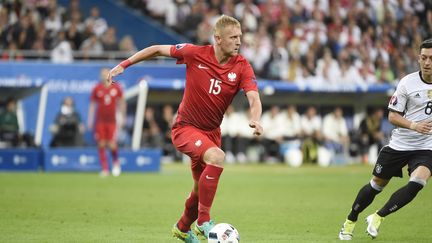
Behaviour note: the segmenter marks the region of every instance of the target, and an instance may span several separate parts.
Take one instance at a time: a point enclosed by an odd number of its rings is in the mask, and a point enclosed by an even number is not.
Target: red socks
[[[189,196],[185,203],[185,209],[182,216],[181,217],[177,224],[178,228],[183,232],[188,232],[190,229],[190,227],[195,220],[197,219],[198,215],[198,196],[193,190],[189,195]]]
[[[199,196],[198,215],[198,225],[203,225],[201,224],[210,220],[210,211],[215,194],[217,189],[219,178],[224,168],[219,167],[209,164],[208,163],[202,173],[198,183]]]
[[[117,148],[112,150],[111,151],[112,158],[113,160],[113,164],[115,164],[119,163],[118,158],[118,150]]]
[[[103,171],[109,171],[109,168],[106,155],[105,150],[104,148],[100,148],[99,146],[98,150],[100,162],[101,167]]]

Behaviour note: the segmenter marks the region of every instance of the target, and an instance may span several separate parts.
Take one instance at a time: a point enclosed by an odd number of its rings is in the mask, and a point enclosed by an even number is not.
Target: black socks
[[[375,189],[373,189],[369,182],[368,184],[363,187],[358,193],[356,198],[352,206],[351,212],[350,213],[347,218],[352,221],[357,221],[359,213],[360,213],[373,202],[375,196],[381,192]]]
[[[396,211],[404,206],[410,202],[415,198],[417,194],[423,187],[424,186],[416,182],[410,181],[409,183],[395,192],[384,206],[383,208],[378,211],[378,215],[382,217],[384,217]]]

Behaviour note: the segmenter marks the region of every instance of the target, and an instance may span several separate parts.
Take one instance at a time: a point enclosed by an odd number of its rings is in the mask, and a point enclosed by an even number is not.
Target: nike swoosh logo
[[[216,179],[214,177],[210,177],[209,175],[206,175],[206,179],[211,180]]]
[[[210,69],[208,67],[204,66],[201,64],[200,65],[199,63],[198,68],[203,69]]]

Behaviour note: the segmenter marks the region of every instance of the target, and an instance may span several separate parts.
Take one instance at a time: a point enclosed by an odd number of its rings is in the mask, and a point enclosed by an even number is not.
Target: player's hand
[[[253,135],[258,136],[262,135],[263,131],[263,129],[259,122],[257,121],[253,121],[253,120],[249,122],[249,126],[254,129]]]
[[[124,69],[122,66],[118,65],[116,66],[112,69],[109,71],[106,81],[106,85],[110,85],[116,81],[112,79],[114,78],[114,77],[122,73],[123,73]]]
[[[422,122],[418,122],[414,130],[418,132],[423,134],[427,134],[431,135],[432,133],[432,121],[420,121]]]

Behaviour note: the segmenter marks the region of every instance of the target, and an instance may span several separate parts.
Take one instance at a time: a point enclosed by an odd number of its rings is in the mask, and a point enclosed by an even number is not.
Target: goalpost
[[[141,145],[141,138],[144,120],[144,117],[146,106],[148,94],[148,84],[146,80],[142,79],[138,84],[129,89],[125,93],[125,99],[128,100],[137,97],[137,103],[134,122],[134,126],[133,130],[131,147],[133,151],[139,150]]]

